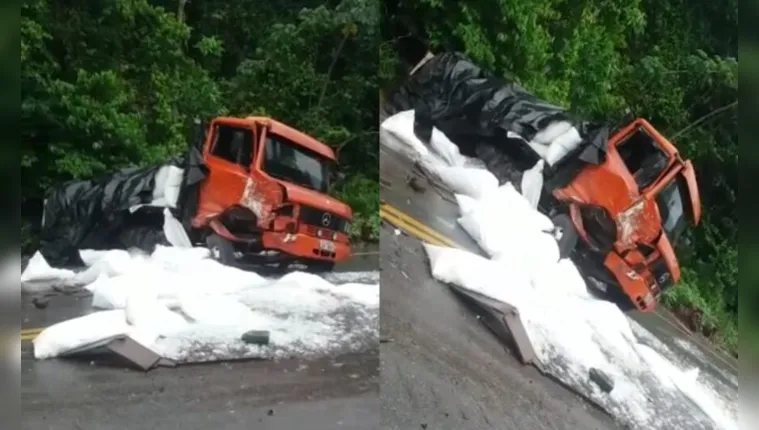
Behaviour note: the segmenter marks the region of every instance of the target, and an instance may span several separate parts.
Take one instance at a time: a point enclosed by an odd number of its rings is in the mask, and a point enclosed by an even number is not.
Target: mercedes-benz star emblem
[[[331,221],[331,217],[332,218],[330,213],[324,213],[322,216],[321,221],[322,225],[326,227],[330,225]]]

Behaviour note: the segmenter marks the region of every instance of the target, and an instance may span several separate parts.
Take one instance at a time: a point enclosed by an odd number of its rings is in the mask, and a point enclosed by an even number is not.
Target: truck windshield
[[[263,170],[272,177],[325,193],[328,192],[330,160],[318,154],[279,135],[269,133],[266,140],[264,149]]]
[[[622,159],[629,171],[633,176],[637,184],[640,192],[651,185],[667,166],[668,162],[668,158],[666,154],[646,131],[641,128],[638,128],[617,145],[617,149]]]
[[[662,222],[662,227],[670,242],[674,246],[687,226],[686,212],[687,196],[688,196],[687,185],[682,175],[677,175],[674,179],[663,188],[656,196],[656,202]]]

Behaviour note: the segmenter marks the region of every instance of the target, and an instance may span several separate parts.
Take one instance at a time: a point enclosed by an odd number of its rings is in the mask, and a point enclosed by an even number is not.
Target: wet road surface
[[[589,405],[579,396],[543,376],[533,366],[523,366],[501,341],[492,334],[470,309],[457,298],[451,290],[430,277],[425,255],[420,242],[404,234],[396,235],[391,227],[385,225],[381,232],[382,261],[381,266],[381,302],[380,333],[385,342],[381,344],[381,415],[384,429],[414,429],[426,424],[428,429],[615,429],[611,418]]]
[[[21,379],[22,429],[36,430],[127,429],[288,429],[302,428],[303,423],[314,429],[379,429],[378,360],[376,351],[358,355],[350,355],[310,362],[288,360],[275,363],[261,361],[184,366],[173,369],[159,369],[146,373],[93,365],[77,360],[23,361]]]
[[[405,424],[423,419],[438,423],[434,428],[556,428],[566,429],[616,428],[612,420],[535,370],[521,365],[514,354],[498,344],[496,339],[477,319],[474,312],[462,304],[449,290],[431,278],[426,257],[418,239],[425,234],[420,225],[436,232],[462,248],[481,253],[477,245],[456,223],[458,210],[450,193],[415,172],[414,166],[394,151],[381,147],[381,199],[396,211],[407,214],[407,233],[399,235],[396,227],[384,226],[381,238],[381,335],[394,340],[381,345],[383,420],[393,420],[389,428],[407,428]],[[632,319],[654,335],[683,361],[682,365],[698,367],[737,392],[737,364],[734,359],[712,348],[707,342],[692,334],[667,311],[660,306],[655,312],[630,314]],[[416,191],[407,184],[411,176],[416,177]]]
[[[88,430],[161,429],[276,429],[287,430],[301,428],[332,430],[337,429],[379,429],[379,350],[374,350],[315,360],[250,361],[186,365],[171,369],[162,368],[145,373],[101,362],[100,358],[34,361],[31,342],[25,341],[22,345],[22,360],[20,400],[23,412],[22,429]],[[45,310],[34,309],[30,297],[22,297],[22,320],[24,329],[40,328],[90,312],[91,297],[83,294],[53,296]],[[354,259],[338,267],[338,271],[371,271],[377,268],[377,246],[359,251]]]

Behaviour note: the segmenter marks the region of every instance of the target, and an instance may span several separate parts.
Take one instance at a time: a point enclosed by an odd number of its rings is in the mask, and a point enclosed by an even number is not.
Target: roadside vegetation
[[[121,168],[157,163],[186,149],[186,129],[189,119],[226,115],[269,115],[321,139],[337,151],[345,179],[335,185],[334,192],[354,207],[354,240],[378,240],[377,78],[379,35],[377,2],[372,0],[295,0],[280,2],[201,0],[104,0],[61,4],[44,0],[26,0],[21,7],[21,141],[22,249],[28,251],[36,248],[32,224],[38,220],[42,199],[48,189],[70,179],[94,178]]]
[[[392,85],[398,77],[398,60],[391,49],[392,41],[412,34],[427,39],[435,50],[456,50],[465,52],[482,67],[516,81],[535,94],[589,118],[618,124],[635,116],[645,117],[676,144],[683,154],[694,161],[699,181],[703,211],[701,226],[691,229],[677,251],[684,271],[681,282],[667,293],[662,302],[676,313],[688,326],[738,356],[738,287],[737,220],[738,136],[737,116],[738,82],[738,2],[717,3],[700,0],[604,0],[486,0],[472,3],[452,0],[423,0],[412,2],[393,1],[383,11],[391,25],[384,26],[380,63],[380,79],[383,85]]]

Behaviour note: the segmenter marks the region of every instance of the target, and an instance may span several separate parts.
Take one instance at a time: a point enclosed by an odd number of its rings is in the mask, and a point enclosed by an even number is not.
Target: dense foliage
[[[415,2],[387,2],[384,10],[386,25],[380,60],[382,83],[389,84],[397,79],[398,61],[391,48],[393,42],[411,34],[426,38],[435,50],[457,50],[466,52],[483,67],[517,81],[536,94],[588,117],[618,124],[634,115],[646,118],[674,142],[685,156],[692,159],[697,170],[703,209],[703,220],[678,252],[683,269],[683,280],[665,298],[665,303],[690,320],[696,328],[735,351],[737,347],[737,192],[738,148],[737,108],[738,86],[737,2],[713,3],[694,0],[490,0],[475,2],[451,0],[422,0]]]
[[[741,252],[739,253],[740,281],[743,286],[740,290],[739,310],[741,335],[745,341],[740,342],[742,363],[756,363],[759,359],[759,311],[759,287],[759,266],[753,263],[759,256],[759,231],[753,223],[745,221],[745,217],[752,218],[751,212],[744,212],[744,226],[740,240]],[[739,125],[739,138],[745,142],[751,142],[756,131],[757,124],[754,119],[759,117],[759,33],[750,25],[744,25],[740,28],[741,82],[741,94],[742,102]],[[759,171],[759,155],[752,146],[744,144],[742,152],[742,184],[752,184],[751,178]],[[742,7],[742,22],[759,22],[759,4],[749,3]],[[743,205],[750,211],[752,206]]]
[[[124,0],[66,1],[30,0],[23,2],[21,24],[21,141],[21,192],[30,216],[39,211],[39,200],[50,187],[72,178],[90,178],[124,167],[159,162],[185,149],[187,119],[220,115],[268,115],[299,128],[332,146],[337,152],[346,178],[335,191],[353,206],[356,217],[354,238],[377,239],[378,171],[376,127],[378,111],[376,74],[379,33],[379,11],[374,0],[317,1],[299,0],[272,2],[250,1]]]

